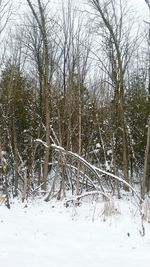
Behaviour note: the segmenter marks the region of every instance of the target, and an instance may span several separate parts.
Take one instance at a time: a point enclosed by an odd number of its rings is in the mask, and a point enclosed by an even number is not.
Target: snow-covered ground
[[[60,202],[51,201],[47,203],[39,199],[28,204],[27,209],[18,203],[14,203],[9,211],[5,206],[0,206],[0,266],[5,267],[121,267],[150,267],[150,224],[144,223],[146,232],[144,238],[140,234],[141,227],[140,220],[136,207],[130,201],[115,201],[114,215],[105,213],[103,203],[97,203],[85,202],[79,207],[71,206],[67,208]]]

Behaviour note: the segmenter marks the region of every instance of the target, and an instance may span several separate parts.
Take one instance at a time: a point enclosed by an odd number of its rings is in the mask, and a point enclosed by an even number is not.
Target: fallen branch
[[[90,192],[86,192],[80,195],[70,197],[69,199],[65,200],[65,203],[67,206],[68,202],[78,201],[82,198],[89,196],[96,195],[102,195],[110,201],[111,200],[110,197],[102,192],[98,191],[88,191]]]

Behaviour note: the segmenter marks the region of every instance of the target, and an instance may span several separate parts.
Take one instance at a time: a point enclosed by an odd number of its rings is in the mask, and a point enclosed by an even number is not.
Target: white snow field
[[[0,266],[3,267],[134,267],[150,267],[150,224],[144,223],[146,232],[143,238],[140,233],[141,225],[137,209],[130,201],[115,201],[115,207],[116,214],[107,216],[103,215],[103,203],[85,202],[79,207],[71,206],[67,208],[60,202],[52,201],[47,203],[42,200],[38,200],[28,203],[28,207],[23,207],[22,204],[14,203],[9,211],[5,206],[0,206]]]

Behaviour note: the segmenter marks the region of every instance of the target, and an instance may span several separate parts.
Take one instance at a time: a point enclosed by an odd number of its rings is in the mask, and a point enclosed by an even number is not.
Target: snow
[[[101,147],[100,143],[97,143],[96,145],[96,149],[100,149]]]
[[[149,267],[150,261],[150,224],[145,222],[146,235],[143,238],[140,234],[140,220],[137,209],[131,200],[114,200],[115,213],[109,215],[105,214],[104,203],[93,201],[84,201],[82,205],[77,207],[72,204],[66,209],[63,202],[53,201],[47,203],[42,200],[37,200],[29,203],[27,208],[17,202],[12,205],[10,210],[3,206],[0,206],[0,266],[7,267],[85,267],[138,267]]]
[[[108,157],[109,156],[112,155],[112,150],[110,148],[107,152]]]

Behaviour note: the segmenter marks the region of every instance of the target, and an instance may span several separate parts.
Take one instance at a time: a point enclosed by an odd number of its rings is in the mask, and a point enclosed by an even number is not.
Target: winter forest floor
[[[89,200],[84,200],[80,206],[76,206],[72,204],[66,209],[63,202],[54,201],[46,202],[39,200],[29,202],[27,208],[17,202],[13,203],[10,210],[4,206],[0,206],[0,266],[5,267],[61,267],[124,267],[150,267],[150,224],[144,222],[145,234],[143,238],[140,233],[141,229],[141,221],[136,207],[131,199],[115,200],[111,207],[107,207],[101,202],[97,202]]]

